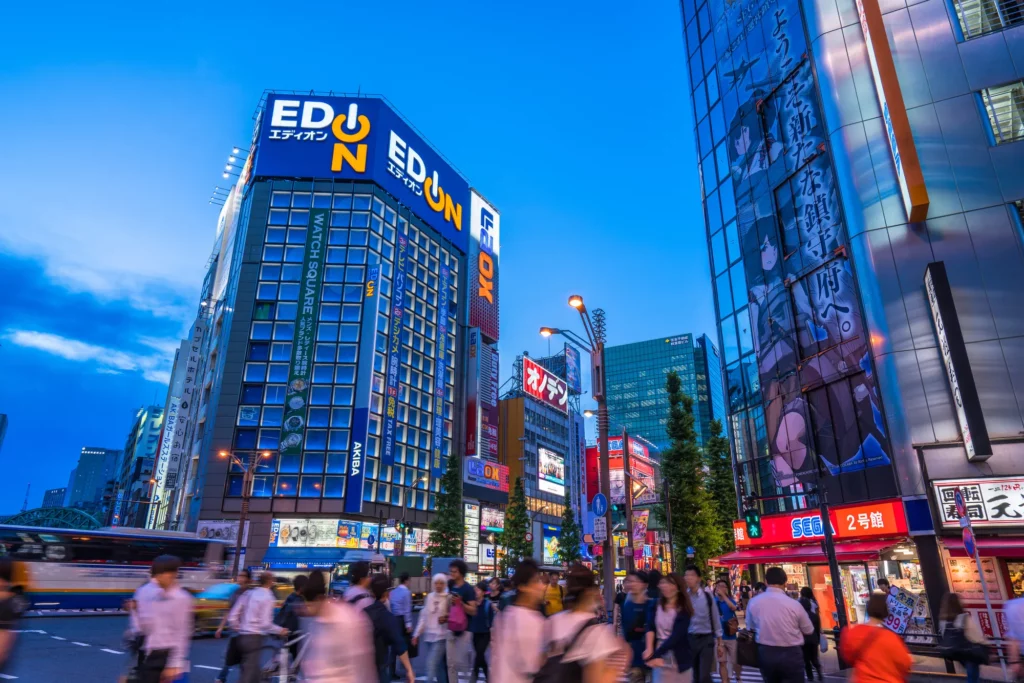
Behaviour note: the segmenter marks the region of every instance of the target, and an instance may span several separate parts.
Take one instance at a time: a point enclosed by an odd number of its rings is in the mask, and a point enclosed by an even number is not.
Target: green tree
[[[445,471],[441,477],[440,490],[436,499],[436,516],[428,526],[431,534],[427,550],[428,555],[432,557],[462,557],[465,526],[464,525],[461,486],[461,462],[454,449],[447,458]]]
[[[557,553],[559,560],[568,566],[581,559],[580,545],[582,541],[581,530],[575,518],[569,489],[567,486],[564,501],[564,509],[562,517],[561,534]]]
[[[713,551],[716,555],[732,550],[734,546],[732,526],[737,514],[737,502],[732,460],[729,440],[722,433],[722,423],[715,419],[710,425],[711,435],[705,446],[705,457],[707,470],[708,486],[715,508],[716,522],[723,535],[722,544]]]
[[[685,548],[690,545],[696,550],[692,562],[705,570],[708,561],[723,544],[723,535],[717,524],[715,503],[709,490],[702,452],[697,444],[694,426],[693,399],[683,393],[681,381],[676,372],[669,372],[666,387],[670,405],[667,428],[671,446],[661,453],[663,474],[666,482],[666,497],[671,509],[671,528],[674,546],[672,550],[676,568],[681,569],[687,562]],[[663,523],[668,523],[664,518],[664,510],[659,510]]]
[[[515,482],[514,489],[505,513],[505,526],[502,536],[502,544],[505,550],[505,555],[503,559],[503,572],[506,576],[508,571],[516,566],[523,558],[532,556],[532,543],[526,539],[530,528],[530,521],[527,509],[525,493],[521,477],[517,477]]]

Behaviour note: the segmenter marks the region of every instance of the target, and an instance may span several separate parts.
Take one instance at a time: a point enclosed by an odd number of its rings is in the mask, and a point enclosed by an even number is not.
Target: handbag
[[[829,646],[828,639],[823,631],[819,635],[819,648],[821,653],[827,653]]]
[[[468,628],[468,617],[461,600],[456,600],[449,606],[447,624],[450,631],[457,635],[465,632]]]
[[[743,666],[758,667],[759,665],[758,649],[754,632],[747,629],[742,629],[737,632],[737,663]]]
[[[737,634],[739,630],[739,623],[738,618],[734,617],[727,620],[723,625],[724,636],[732,636]]]
[[[962,614],[943,629],[938,649],[944,658],[963,663],[989,664],[988,648],[985,644],[972,642],[966,637],[964,622],[960,617],[968,618]]]

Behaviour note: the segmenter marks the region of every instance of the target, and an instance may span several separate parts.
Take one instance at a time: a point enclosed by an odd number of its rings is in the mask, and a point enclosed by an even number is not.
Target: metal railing
[[[985,106],[996,144],[1006,143],[1024,139],[1024,83],[1020,81],[1012,84],[985,89],[981,91],[981,96]]]
[[[1024,23],[1024,0],[954,0],[961,29],[965,38],[968,39]]]

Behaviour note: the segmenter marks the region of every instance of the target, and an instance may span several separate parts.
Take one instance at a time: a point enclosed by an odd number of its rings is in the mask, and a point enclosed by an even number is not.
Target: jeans
[[[713,634],[689,634],[689,643],[693,659],[692,668],[693,672],[692,679],[694,683],[712,683],[712,674],[715,669],[716,653],[715,638]]]
[[[979,683],[980,679],[980,664],[976,662],[965,662],[964,665],[966,676],[966,683]]]
[[[782,647],[763,645],[758,645],[759,668],[765,683],[803,683],[804,679],[802,646]]]
[[[444,658],[447,640],[439,640],[437,641],[426,641],[424,644],[426,648],[426,668],[425,675],[428,683],[435,681],[446,683],[448,679],[446,671],[442,671],[442,665]]]
[[[470,680],[474,683],[478,680],[478,672],[482,671],[484,675],[485,679],[489,679],[488,665],[486,658],[486,651],[490,643],[491,635],[488,631],[484,633],[473,633],[473,647],[475,652],[475,656],[472,673]]]
[[[446,650],[448,678],[450,683],[458,682],[460,673],[469,674],[472,667],[472,633],[466,631],[459,634],[449,633]]]

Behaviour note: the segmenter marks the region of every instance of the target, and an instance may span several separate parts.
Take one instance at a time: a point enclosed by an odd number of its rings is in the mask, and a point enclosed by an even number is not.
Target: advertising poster
[[[449,307],[450,272],[448,266],[441,265],[438,283],[438,313],[434,383],[434,405],[430,468],[432,477],[440,477],[442,473],[442,464],[444,433],[444,411],[446,387]]]
[[[564,414],[568,414],[568,387],[565,380],[548,371],[525,355],[522,364],[522,381],[523,389],[527,394]]]
[[[493,571],[496,569],[496,549],[494,545],[490,544],[479,544],[478,568],[480,572]]]
[[[283,547],[336,548],[338,541],[338,519],[276,519],[272,527],[272,545],[276,547]],[[276,543],[273,542],[276,535]]]
[[[885,627],[898,634],[903,634],[910,623],[915,611],[918,599],[915,595],[901,588],[892,587],[887,598],[887,604],[889,611],[889,615],[883,623]]]
[[[546,525],[542,525],[542,565],[557,565],[561,563],[557,555],[559,548],[559,538],[561,531],[560,526]]]
[[[643,556],[643,549],[646,538],[649,516],[649,509],[633,510],[633,530],[632,534],[634,553],[634,559],[637,560]]]
[[[399,380],[401,342],[402,332],[404,328],[405,299],[408,240],[405,236],[397,235],[397,250],[392,287],[390,327],[386,358],[386,372],[385,377],[383,429],[381,455],[381,465],[390,466],[394,464],[395,435],[397,423],[397,407]]]
[[[326,241],[330,209],[310,209],[303,264],[301,289],[308,294],[302,298],[294,325],[295,331],[286,397],[286,403],[279,449],[282,455],[300,455],[302,448],[312,368],[313,352],[320,302],[320,297],[326,253]]]
[[[337,533],[337,548],[356,549],[360,548],[361,532],[361,524],[357,522],[353,522],[342,520],[338,522]]]
[[[563,457],[544,447],[538,447],[539,466],[538,475],[538,487],[542,491],[559,496],[565,496],[565,466]]]
[[[505,515],[504,511],[494,508],[485,506],[481,508],[480,527],[481,531],[486,532],[500,532],[504,530],[504,525]]]
[[[566,343],[564,349],[566,373],[566,381],[570,392],[576,394],[582,393],[582,385],[580,355],[576,347]]]
[[[212,539],[233,542],[237,540],[239,524],[238,520],[200,520],[197,524],[197,537],[201,539]],[[243,538],[243,548],[248,545],[249,522],[247,519],[245,527],[245,534]]]
[[[369,434],[369,411],[372,388],[373,366],[377,329],[380,281],[380,265],[372,265],[367,268],[367,277],[363,291],[363,306],[358,359],[368,361],[358,363],[357,381],[353,414],[350,452],[345,494],[344,512],[352,514],[361,513],[365,475],[365,449]]]

